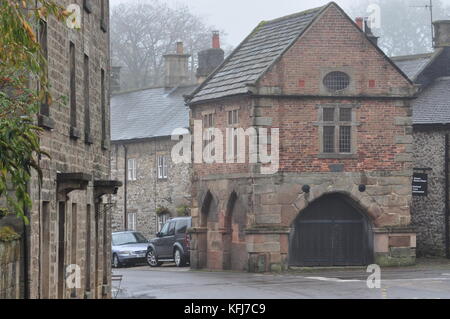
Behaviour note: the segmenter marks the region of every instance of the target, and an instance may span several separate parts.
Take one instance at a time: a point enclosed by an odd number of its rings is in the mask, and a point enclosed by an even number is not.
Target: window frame
[[[167,156],[163,155],[159,155],[158,157],[157,155],[157,176],[158,180],[164,180],[168,179],[168,161]]]
[[[356,109],[360,106],[357,104],[332,104],[318,105],[318,113],[319,121],[314,125],[318,126],[319,132],[319,158],[356,158],[357,138],[357,128],[360,124],[356,120]],[[341,151],[342,142],[341,137],[341,127],[350,127],[349,133],[350,137],[349,145],[351,150],[347,151]],[[334,127],[333,136],[333,152],[326,150],[326,136],[325,127]],[[350,110],[350,117],[344,120],[341,116],[341,110],[348,109]],[[334,109],[332,121],[331,117],[325,118],[325,110],[330,108]]]
[[[137,160],[134,158],[129,158],[127,161],[127,180],[130,181],[136,181],[137,179]],[[132,163],[132,165],[129,164]]]
[[[128,213],[127,214],[127,231],[136,231],[137,229],[137,213],[135,212],[130,212]],[[130,224],[130,218],[132,222]],[[132,228],[131,226],[132,224]]]

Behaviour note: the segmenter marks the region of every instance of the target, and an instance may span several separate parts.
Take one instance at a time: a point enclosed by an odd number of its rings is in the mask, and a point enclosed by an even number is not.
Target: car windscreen
[[[148,242],[147,239],[141,234],[136,232],[134,233],[125,233],[113,234],[112,239],[114,247],[115,246],[138,243],[144,243]]]

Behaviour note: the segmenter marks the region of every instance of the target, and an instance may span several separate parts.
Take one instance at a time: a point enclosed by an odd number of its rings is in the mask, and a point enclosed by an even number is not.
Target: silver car
[[[117,268],[126,265],[134,264],[146,261],[146,255],[149,244],[149,242],[141,233],[134,231],[124,231],[122,232],[116,232],[112,233],[112,267]]]

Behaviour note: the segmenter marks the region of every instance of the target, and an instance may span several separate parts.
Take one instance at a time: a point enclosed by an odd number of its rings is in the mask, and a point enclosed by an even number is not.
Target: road
[[[162,299],[291,299],[327,298],[362,299],[432,298],[441,298],[450,299],[450,262],[442,260],[438,262],[421,262],[417,266],[400,268],[381,268],[381,288],[368,288],[367,279],[370,274],[363,268],[341,269],[327,269],[295,270],[280,274],[256,274],[225,271],[223,272],[197,271],[186,268],[178,268],[173,265],[168,265],[157,268],[151,268],[147,266],[141,266],[129,268],[115,269],[112,273],[124,275],[117,298]]]

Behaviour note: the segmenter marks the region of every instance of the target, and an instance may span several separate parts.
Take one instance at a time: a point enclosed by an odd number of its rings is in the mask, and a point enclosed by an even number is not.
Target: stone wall
[[[81,30],[70,29],[65,23],[50,17],[47,22],[48,68],[50,91],[54,102],[50,105],[48,115],[41,110],[37,123],[44,129],[41,135],[41,149],[50,155],[38,159],[43,175],[42,185],[38,180],[37,174],[34,175],[29,187],[33,202],[33,206],[29,213],[30,223],[28,227],[29,266],[28,275],[30,280],[28,296],[32,298],[110,298],[110,226],[107,198],[98,197],[95,181],[110,180],[109,149],[109,63],[109,1],[103,1],[104,15],[102,18],[100,1],[60,0],[56,2],[66,8],[70,4],[77,4],[81,9]],[[70,84],[70,45],[72,41],[75,49],[75,107],[76,121],[71,121]],[[63,281],[67,267],[72,264],[78,265],[81,273],[81,286],[75,289],[68,289]],[[85,182],[75,182],[69,187],[58,180],[58,176],[69,173],[83,174],[89,179]],[[85,92],[85,56],[89,57],[89,104]],[[89,105],[89,123],[85,114]],[[63,96],[70,101],[63,104]],[[102,72],[104,76],[104,85],[102,90]]]
[[[417,253],[421,256],[445,256],[445,134],[449,134],[450,130],[426,129],[420,129],[420,127],[415,127],[414,136],[414,167],[426,170],[416,170],[417,173],[428,173],[428,196],[413,196],[412,219],[414,225],[417,229]]]
[[[169,209],[171,218],[177,216],[176,208],[182,205],[190,206],[191,164],[174,164],[171,159],[171,151],[176,142],[167,137],[152,139],[123,144],[115,142],[112,147],[111,158],[112,178],[122,181],[124,185],[113,199],[115,203],[112,214],[113,222],[113,231],[120,231],[125,229],[124,220],[124,202],[125,190],[127,194],[127,213],[137,213],[136,230],[141,232],[148,238],[153,238],[158,230],[158,221],[156,211],[159,207],[165,207]],[[137,181],[125,181],[125,147],[128,159],[135,159],[137,167],[136,171]],[[157,179],[157,156],[165,156],[168,161],[168,179]]]
[[[21,260],[20,249],[21,244],[20,240],[16,240],[11,242],[4,242],[0,241],[0,299],[17,299],[21,298],[20,289],[20,264]]]

